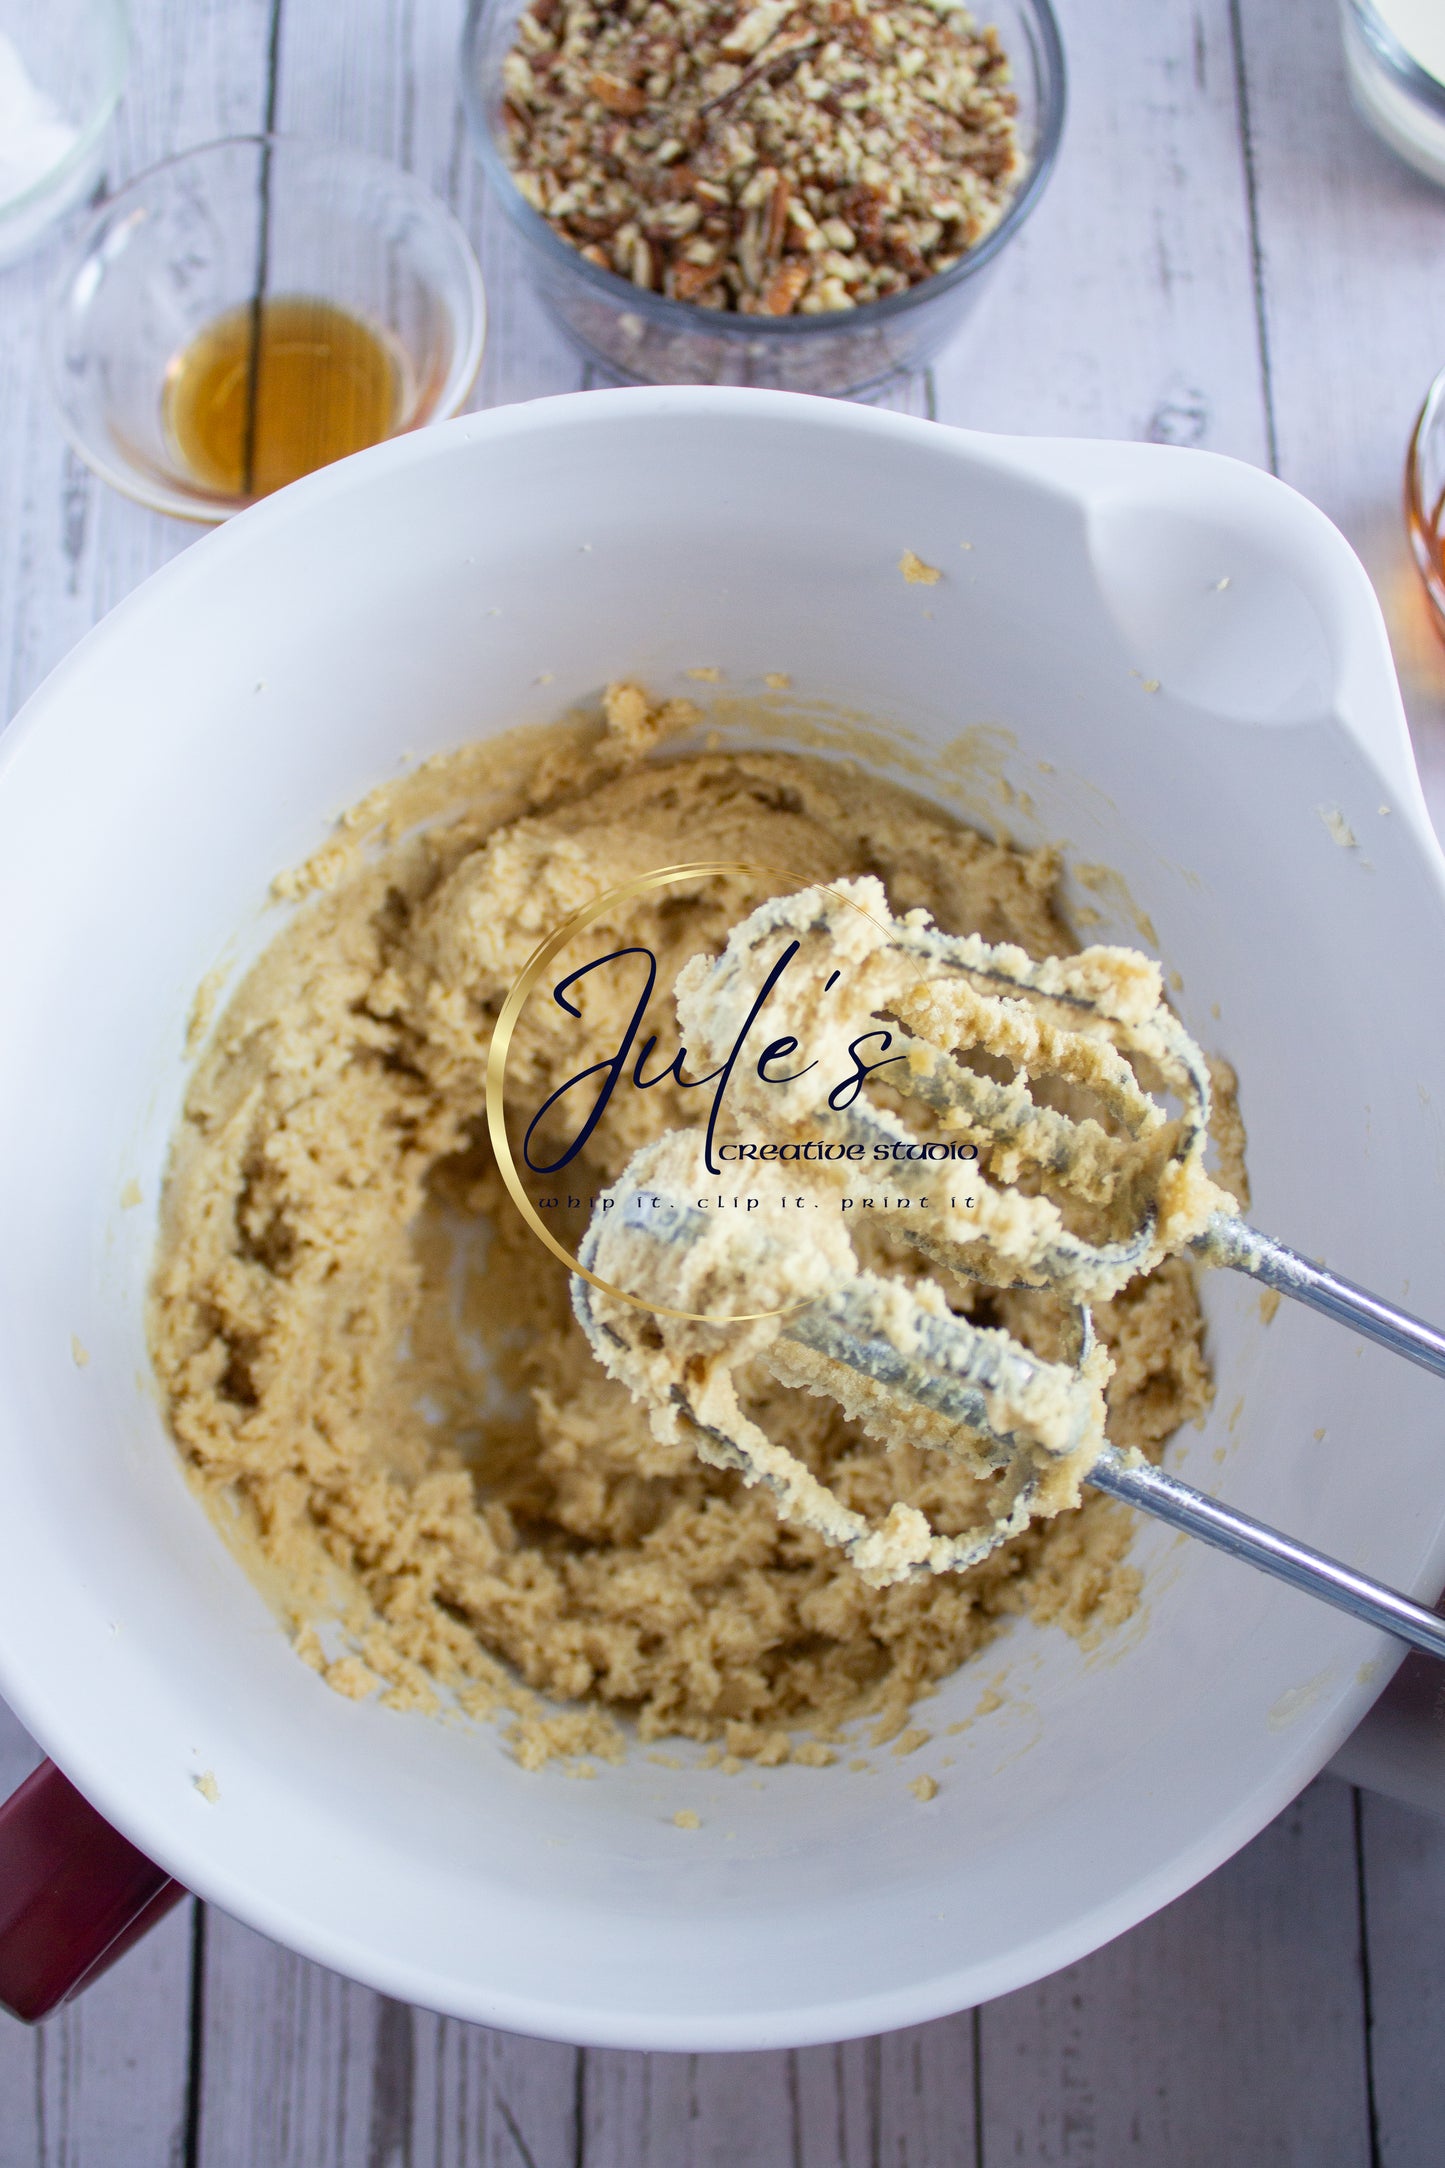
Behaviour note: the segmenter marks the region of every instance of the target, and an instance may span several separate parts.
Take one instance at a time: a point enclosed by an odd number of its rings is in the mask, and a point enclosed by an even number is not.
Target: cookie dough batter
[[[172,1428],[204,1497],[288,1613],[298,1651],[341,1692],[427,1710],[448,1690],[474,1713],[505,1713],[521,1760],[622,1751],[615,1715],[631,1716],[644,1739],[680,1733],[762,1761],[827,1759],[820,1742],[860,1715],[891,1737],[914,1702],[1022,1611],[1088,1637],[1129,1614],[1137,1595],[1126,1515],[1103,1498],[1025,1532],[970,1573],[873,1589],[813,1531],[779,1522],[770,1499],[654,1434],[643,1409],[596,1365],[568,1306],[567,1276],[506,1198],[485,1134],[484,1077],[492,1024],[536,942],[588,899],[680,857],[785,865],[804,883],[875,874],[898,912],[922,906],[940,926],[1048,956],[1074,947],[1055,907],[1056,857],[994,845],[908,794],[835,762],[770,752],[666,753],[662,740],[698,717],[621,685],[597,720],[467,751],[355,809],[329,848],[279,887],[306,900],[228,1005],[196,1072],[173,1146],[150,1309],[151,1352]],[[758,1371],[740,1381],[747,1413],[875,1525],[901,1502],[947,1533],[968,1526],[976,1477],[932,1453],[878,1447],[837,1406]],[[1108,1389],[1109,1435],[1151,1453],[1211,1398],[1190,1268],[1171,1258],[1097,1306],[1096,1323],[1115,1367]],[[653,948],[662,986],[786,882],[741,874],[637,898],[596,932]],[[597,1190],[683,1116],[667,1081],[620,1103],[580,1175]],[[509,1072],[522,1103],[539,1104],[576,1063],[566,1017],[536,999],[518,1024]],[[1067,1353],[1065,1306],[1048,1292],[978,1290],[971,1311],[1051,1361]],[[879,1227],[870,1264],[907,1275],[918,1262]]]

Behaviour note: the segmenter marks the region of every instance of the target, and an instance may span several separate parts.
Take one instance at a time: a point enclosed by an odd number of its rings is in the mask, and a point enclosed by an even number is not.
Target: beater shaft
[[[1322,1266],[1308,1260],[1240,1220],[1219,1215],[1194,1246],[1206,1263],[1227,1265],[1308,1306],[1441,1377],[1445,1377],[1445,1333]]]
[[[1106,1445],[1084,1480],[1117,1499],[1437,1657],[1445,1659],[1445,1619],[1378,1582],[1254,1518],[1201,1493],[1164,1470],[1146,1463],[1130,1464],[1116,1447]]]

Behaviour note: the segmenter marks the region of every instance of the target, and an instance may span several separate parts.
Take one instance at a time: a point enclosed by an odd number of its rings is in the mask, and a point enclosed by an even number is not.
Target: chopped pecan
[[[761,312],[773,316],[792,314],[809,282],[810,268],[807,262],[793,257],[784,261],[773,273],[761,296]]]
[[[910,238],[902,234],[893,234],[887,241],[888,252],[892,261],[908,278],[911,283],[917,283],[928,276],[928,266],[919,250]]]
[[[567,215],[566,224],[572,234],[587,240],[602,240],[610,238],[616,231],[621,221],[619,216],[600,217],[577,213]]]
[[[670,274],[671,291],[678,300],[694,301],[718,283],[719,273],[716,264],[697,264],[681,260],[672,266]]]
[[[635,117],[645,111],[647,102],[644,92],[639,88],[614,76],[599,73],[591,76],[588,86],[592,96],[612,113],[625,117]]]
[[[720,52],[731,58],[752,58],[765,46],[780,26],[795,11],[796,0],[761,0],[759,4],[745,12],[720,41]]]
[[[858,245],[871,256],[877,253],[883,240],[885,204],[881,192],[865,183],[844,191],[840,205],[840,214],[853,231]]]
[[[962,0],[531,0],[504,65],[503,143],[520,191],[566,240],[629,281],[701,306],[775,315],[855,309],[950,267],[1000,220],[1023,172],[1006,56],[995,32],[979,29]]]
[[[764,235],[764,251],[767,256],[773,258],[781,255],[789,223],[788,212],[791,190],[787,175],[779,175],[771,192]],[[787,313],[786,309],[769,313]]]

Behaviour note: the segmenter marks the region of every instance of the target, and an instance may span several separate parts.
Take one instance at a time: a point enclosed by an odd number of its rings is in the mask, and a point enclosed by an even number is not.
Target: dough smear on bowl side
[[[739,1758],[819,1760],[844,1723],[867,1717],[880,1740],[901,1731],[911,1707],[1022,1613],[1091,1638],[1128,1616],[1139,1595],[1127,1515],[1102,1497],[1028,1527],[968,1572],[872,1588],[815,1530],[779,1521],[770,1498],[655,1430],[626,1387],[602,1374],[570,1309],[566,1273],[508,1199],[486,1135],[485,1078],[493,1025],[536,944],[585,903],[680,858],[790,869],[715,877],[636,896],[594,929],[593,950],[650,947],[663,990],[771,896],[799,885],[873,877],[893,909],[1046,959],[1076,947],[1056,906],[1057,855],[995,845],[914,795],[834,761],[769,751],[672,752],[665,741],[699,718],[626,685],[610,688],[601,718],[466,749],[348,815],[335,844],[277,887],[303,903],[232,997],[197,1065],[172,1147],[149,1310],[150,1350],[173,1434],[213,1515],[288,1616],[298,1652],[339,1691],[426,1711],[453,1695],[469,1712],[500,1716],[522,1762],[622,1752],[621,1716],[646,1740],[681,1734]],[[978,1474],[907,1443],[885,1446],[834,1404],[752,1367],[736,1381],[745,1413],[873,1526],[901,1503],[948,1536],[978,1519]],[[1190,1265],[1172,1255],[1095,1305],[1111,1440],[1151,1456],[1212,1397]],[[568,1178],[588,1197],[614,1184],[633,1155],[693,1117],[679,1085],[671,1078],[619,1095]],[[1058,1296],[957,1282],[948,1298],[977,1325],[1007,1331],[1045,1361],[1068,1358],[1072,1311]],[[575,1024],[541,996],[527,1003],[509,1048],[509,1094],[537,1106],[576,1068]],[[918,1282],[928,1267],[875,1216],[868,1267]],[[603,988],[589,1021],[610,1029]]]

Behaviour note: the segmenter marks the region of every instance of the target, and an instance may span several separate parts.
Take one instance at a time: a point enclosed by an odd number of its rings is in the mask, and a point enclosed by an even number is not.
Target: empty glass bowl
[[[414,178],[377,157],[337,146],[275,136],[228,139],[175,156],[131,182],[99,209],[54,290],[47,328],[47,361],[63,425],[76,450],[103,480],[160,511],[202,521],[219,521],[265,492],[239,473],[230,484],[187,457],[176,437],[170,389],[200,335],[224,319],[304,302],[335,311],[383,351],[390,383],[377,437],[395,435],[459,411],[475,379],[485,336],[485,303],[477,261],[462,229],[444,206]]]
[[[502,71],[525,0],[470,0],[461,53],[462,93],[477,152],[491,190],[520,239],[533,281],[550,312],[587,356],[616,378],[643,383],[741,384],[837,395],[856,395],[927,362],[973,310],[991,268],[1039,199],[1057,152],[1066,107],[1062,41],[1048,0],[976,0],[973,11],[979,23],[995,25],[1010,61],[1027,170],[999,225],[953,267],[898,294],[844,312],[767,318],[710,310],[642,289],[590,262],[554,232],[516,188],[503,151]]]
[[[123,86],[130,52],[123,0],[0,0],[0,265],[16,259],[38,243],[58,219],[90,190],[99,174],[108,126]]]

